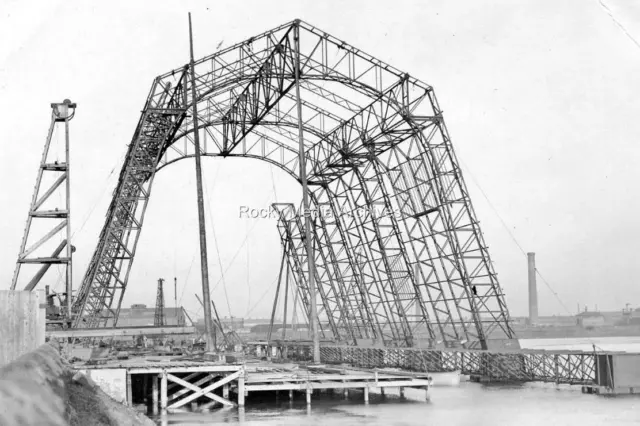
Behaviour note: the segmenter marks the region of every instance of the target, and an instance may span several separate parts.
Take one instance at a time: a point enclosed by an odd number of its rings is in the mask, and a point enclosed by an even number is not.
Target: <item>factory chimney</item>
[[[536,276],[535,257],[535,253],[529,252],[531,253],[527,253],[528,263],[528,285],[529,307],[529,323],[532,325],[538,322],[538,306],[537,295]]]

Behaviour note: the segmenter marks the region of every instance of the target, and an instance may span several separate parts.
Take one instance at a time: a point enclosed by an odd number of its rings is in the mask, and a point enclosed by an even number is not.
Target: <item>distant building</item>
[[[605,318],[603,314],[599,312],[591,311],[587,311],[579,313],[575,316],[577,325],[585,328],[588,327],[594,327],[601,326],[605,325]]]
[[[250,333],[259,334],[263,333],[266,334],[268,333],[270,328],[270,324],[259,324],[252,326],[249,330]],[[273,323],[272,333],[280,334],[285,327],[284,324],[279,324]],[[298,324],[295,328],[296,331],[300,332],[304,331],[308,331],[306,324]],[[289,331],[293,331],[293,326],[287,323],[286,328]]]
[[[628,303],[626,308],[622,308],[622,316],[616,321],[615,325],[624,326],[635,326],[640,325],[640,308],[636,308],[635,310],[628,308]]]
[[[513,327],[518,327],[571,327],[576,325],[576,321],[574,317],[570,316],[555,315],[553,316],[539,316],[534,324],[530,324],[529,317],[511,317]]]
[[[220,320],[224,329],[237,330],[244,328],[244,318],[230,317],[232,318],[226,317],[224,317],[220,319]]]
[[[226,317],[220,319],[220,321],[225,332],[225,333],[232,330],[237,331],[244,329],[245,323],[243,318],[238,318],[234,317],[230,318]],[[198,332],[203,333],[205,332],[205,325],[204,318],[198,318],[196,324],[194,324]],[[216,318],[213,318],[214,322],[216,321]],[[218,326],[213,326],[216,328]]]
[[[575,319],[569,315],[565,316],[559,315],[555,315],[551,316],[539,316],[536,325],[544,327],[567,327],[575,325]]]
[[[258,324],[251,327],[250,330],[251,333],[268,333],[270,328],[270,323],[265,323],[267,324]],[[284,327],[283,324],[278,324],[274,323],[273,325],[272,332],[274,333],[280,330]],[[287,329],[291,329],[291,325],[287,325]]]
[[[155,312],[155,307],[150,308],[143,304],[134,304],[129,308],[121,308],[117,324],[117,327],[135,327],[154,326]],[[173,307],[164,307],[164,326],[185,326],[185,316],[183,307],[177,308]],[[109,320],[106,327],[113,327],[113,320]]]
[[[244,327],[248,329],[249,329],[254,326],[260,324],[269,324],[270,322],[270,318],[245,318],[243,319]],[[275,322],[279,323],[283,321],[280,319],[275,319]]]

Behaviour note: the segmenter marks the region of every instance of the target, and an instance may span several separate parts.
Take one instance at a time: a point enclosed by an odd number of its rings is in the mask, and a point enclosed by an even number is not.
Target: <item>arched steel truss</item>
[[[270,162],[299,180],[296,99],[294,91],[295,51],[294,37],[299,37],[301,97],[309,190],[314,207],[324,212],[315,218],[313,233],[322,318],[334,338],[353,344],[368,338],[390,345],[415,346],[417,341],[486,348],[491,340],[514,339],[505,302],[432,87],[301,21],[294,21],[198,60],[195,64],[195,81],[190,81],[189,64],[155,78],[127,154],[99,241],[84,278],[74,309],[80,314],[76,326],[103,327],[110,318],[117,320],[156,171],[172,163],[194,155],[191,85],[196,84],[199,129],[203,155],[251,157]],[[306,256],[298,228],[300,221],[281,206],[280,236],[295,242],[289,245],[289,263],[292,270],[302,271]],[[353,214],[364,209],[383,210],[389,214]],[[296,274],[300,290],[305,294],[304,274]]]

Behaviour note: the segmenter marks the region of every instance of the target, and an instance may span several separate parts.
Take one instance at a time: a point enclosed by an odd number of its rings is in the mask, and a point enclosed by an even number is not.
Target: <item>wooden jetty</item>
[[[306,392],[306,401],[310,405],[314,390],[327,390],[331,391],[340,390],[347,396],[350,389],[361,389],[364,394],[364,401],[368,402],[370,389],[380,389],[383,393],[385,388],[399,388],[401,396],[405,387],[425,389],[425,399],[427,398],[430,381],[426,375],[418,376],[399,373],[380,373],[376,371],[354,370],[347,367],[345,369],[329,368],[322,366],[299,366],[292,364],[284,368],[276,364],[272,364],[273,367],[247,367],[245,378],[245,389],[247,393],[253,391],[289,391],[289,397],[293,398],[294,391]],[[277,370],[272,369],[277,366]]]
[[[383,393],[385,388],[399,388],[402,397],[406,388],[424,389],[427,400],[430,381],[426,374],[419,375],[397,372],[382,372],[357,369],[329,367],[318,365],[279,364],[267,362],[250,362],[229,364],[218,361],[182,360],[169,357],[150,357],[108,361],[98,365],[74,364],[75,369],[82,371],[109,393],[131,405],[145,404],[149,412],[157,414],[159,410],[166,411],[178,410],[188,407],[194,410],[207,410],[217,406],[244,406],[247,397],[253,392],[274,392],[287,391],[292,400],[296,393],[304,393],[310,405],[314,391],[341,391],[347,397],[350,389],[363,391],[365,403],[369,401],[369,391],[373,389]]]

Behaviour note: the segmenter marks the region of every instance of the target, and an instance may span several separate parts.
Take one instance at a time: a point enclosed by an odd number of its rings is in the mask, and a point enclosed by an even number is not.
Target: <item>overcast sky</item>
[[[526,259],[510,232],[524,251],[536,251],[539,269],[558,296],[538,280],[540,311],[542,315],[574,313],[578,303],[609,310],[620,310],[626,302],[640,307],[640,193],[636,190],[640,177],[640,45],[640,5],[618,0],[488,1],[210,1],[96,2],[3,0],[0,4],[0,95],[1,157],[0,288],[9,288],[50,116],[50,103],[69,98],[78,104],[77,117],[71,122],[72,224],[75,245],[74,282],[78,288],[95,246],[126,150],[154,77],[188,61],[187,11],[193,14],[196,57],[212,53],[221,42],[228,46],[298,17],[430,84],[435,88],[501,283],[512,315],[526,315]],[[299,202],[300,186],[282,171],[256,159],[204,159],[205,180],[212,288],[221,315],[266,316],[270,312],[281,251],[275,221],[239,219],[239,206],[266,207],[273,202]],[[195,314],[200,310],[193,294],[200,291],[194,161],[184,160],[158,173],[123,306],[138,302],[154,306],[157,278],[177,279],[179,302]],[[52,268],[45,282],[61,289],[59,273]],[[173,306],[173,292],[168,290],[166,306]]]

